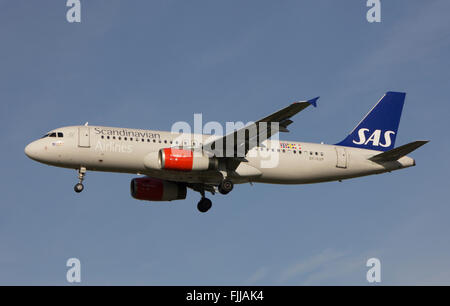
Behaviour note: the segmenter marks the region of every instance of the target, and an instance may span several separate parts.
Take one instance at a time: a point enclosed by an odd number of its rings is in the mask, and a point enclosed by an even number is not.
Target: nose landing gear
[[[77,183],[74,187],[74,191],[77,193],[79,193],[83,191],[84,187],[85,186],[81,183]]]
[[[83,191],[84,189],[84,185],[82,183],[84,179],[86,171],[86,169],[85,167],[81,167],[78,171],[78,177],[79,181],[74,187],[74,191],[77,193],[79,193]]]

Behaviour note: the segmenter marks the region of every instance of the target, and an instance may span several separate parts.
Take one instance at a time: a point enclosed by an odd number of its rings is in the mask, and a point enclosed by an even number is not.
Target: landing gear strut
[[[232,181],[231,180],[226,178],[219,184],[218,189],[221,194],[227,194],[232,191],[233,187],[234,186]]]
[[[82,183],[84,179],[86,171],[86,169],[85,167],[81,167],[78,171],[78,177],[79,181],[74,187],[74,191],[77,193],[83,192],[84,186]]]
[[[199,201],[197,206],[198,210],[202,213],[206,213],[212,206],[212,204],[211,200],[205,197],[205,191],[203,190],[201,191],[200,192],[202,197],[200,201]]]

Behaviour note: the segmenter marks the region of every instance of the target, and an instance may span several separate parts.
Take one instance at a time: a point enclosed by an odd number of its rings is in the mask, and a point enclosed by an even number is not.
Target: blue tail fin
[[[381,99],[344,140],[335,145],[354,147],[382,151],[386,151],[394,148],[397,133],[406,94],[399,92],[387,92]]]

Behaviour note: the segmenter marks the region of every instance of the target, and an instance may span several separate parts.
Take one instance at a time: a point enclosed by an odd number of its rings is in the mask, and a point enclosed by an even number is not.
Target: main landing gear
[[[78,171],[78,177],[79,181],[74,187],[74,191],[77,193],[83,192],[84,186],[82,183],[84,179],[86,171],[86,169],[85,167],[81,167]]]
[[[200,201],[199,201],[197,206],[198,210],[202,213],[206,213],[212,206],[212,201],[209,199],[205,197],[202,197]]]
[[[202,197],[200,201],[199,201],[197,206],[198,210],[202,213],[206,213],[212,206],[212,204],[211,200],[205,197],[205,190],[201,189],[200,192]]]
[[[232,181],[229,179],[225,179],[219,184],[218,189],[220,193],[225,195],[232,191],[233,187],[234,186]]]
[[[199,189],[195,189],[195,190],[200,192],[201,196],[201,198],[197,205],[198,210],[202,213],[206,213],[212,206],[212,204],[211,200],[205,197],[205,190],[202,188],[197,188]],[[232,191],[234,185],[232,181],[231,180],[226,178],[218,185],[218,191],[222,194],[227,194]],[[214,193],[214,191],[211,192]]]

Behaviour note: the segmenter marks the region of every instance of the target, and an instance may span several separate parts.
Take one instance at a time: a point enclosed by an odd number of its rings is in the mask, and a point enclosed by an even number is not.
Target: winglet
[[[315,107],[317,107],[317,100],[321,97],[318,97],[311,99],[307,101],[309,103]]]

